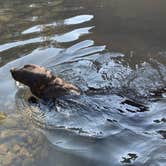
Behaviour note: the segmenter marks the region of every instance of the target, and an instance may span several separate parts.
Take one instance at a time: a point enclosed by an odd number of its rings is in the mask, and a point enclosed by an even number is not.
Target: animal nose
[[[12,72],[16,71],[16,68],[13,68],[9,70],[11,71],[9,72],[14,73]]]

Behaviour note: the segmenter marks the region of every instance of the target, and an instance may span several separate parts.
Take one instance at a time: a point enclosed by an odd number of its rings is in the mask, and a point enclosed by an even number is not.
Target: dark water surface
[[[118,166],[122,165],[149,166],[166,166],[166,88],[166,44],[166,0],[125,0],[51,0],[47,1],[43,0],[0,0],[0,107],[0,165],[5,166],[20,166],[24,165],[29,166],[87,166]],[[68,98],[62,98],[58,100],[53,108],[42,104],[36,105],[30,104],[27,100],[30,94],[26,88],[16,84],[12,79],[9,72],[12,67],[19,67],[28,63],[35,63],[49,68],[56,74],[73,83],[80,87],[84,93],[78,97],[72,96]]]

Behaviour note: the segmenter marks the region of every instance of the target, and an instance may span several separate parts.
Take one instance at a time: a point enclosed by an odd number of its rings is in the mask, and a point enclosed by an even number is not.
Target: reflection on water
[[[45,28],[54,27],[54,28],[58,26],[70,25],[74,25],[82,23],[89,21],[93,18],[93,15],[78,15],[80,16],[76,16],[63,20],[65,21],[59,21],[44,25],[37,25],[26,30],[22,32],[22,34],[26,34],[39,32],[44,31]]]
[[[38,166],[51,165],[72,165],[76,166],[87,165],[165,165],[166,161],[165,153],[166,149],[165,143],[166,133],[165,117],[166,107],[166,66],[166,50],[165,46],[166,40],[165,34],[166,0],[93,0],[89,1],[79,0],[52,0],[48,1],[40,0],[6,0],[0,2],[0,94],[0,103],[1,107],[0,112],[0,165],[4,166],[17,165]],[[38,105],[31,105],[27,100],[28,90],[17,87],[11,77],[9,72],[10,68],[21,66],[28,63],[34,63],[42,65],[51,69],[54,73],[75,84],[81,88],[84,94],[76,98],[73,96],[66,98],[59,99],[54,107],[50,109],[49,107],[41,103]]]

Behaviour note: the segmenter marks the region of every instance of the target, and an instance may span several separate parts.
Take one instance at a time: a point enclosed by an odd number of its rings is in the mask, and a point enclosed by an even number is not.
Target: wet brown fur
[[[54,99],[61,96],[67,95],[72,93],[75,94],[80,94],[80,90],[74,85],[70,83],[67,82],[61,78],[56,76],[50,71],[45,68],[38,65],[31,64],[27,64],[21,68],[15,69],[11,69],[11,73],[13,78],[23,84],[29,86],[31,91],[36,97],[44,99]]]

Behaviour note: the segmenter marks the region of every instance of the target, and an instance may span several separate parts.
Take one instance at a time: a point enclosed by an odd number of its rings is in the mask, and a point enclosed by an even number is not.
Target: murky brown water
[[[164,166],[166,162],[166,147],[165,143],[166,135],[166,94],[164,89],[166,85],[166,25],[165,21],[166,15],[166,0],[160,0],[73,0],[52,0],[48,1],[42,0],[0,0],[0,105],[0,165],[5,166],[20,166],[24,165],[29,166],[43,166],[47,165],[52,166],[69,166],[114,165],[112,166],[127,165]],[[35,106],[30,106],[26,99],[26,93],[24,89],[16,86],[9,73],[10,68],[20,66],[29,63],[35,63],[45,66],[49,68],[59,75],[80,87],[84,91],[102,89],[103,91],[96,94],[85,95],[75,98],[60,101],[61,105],[56,107],[59,111],[49,109],[42,105],[40,109]],[[126,101],[127,98],[146,105],[146,110],[142,110],[138,106]],[[154,91],[159,93],[154,95]]]

